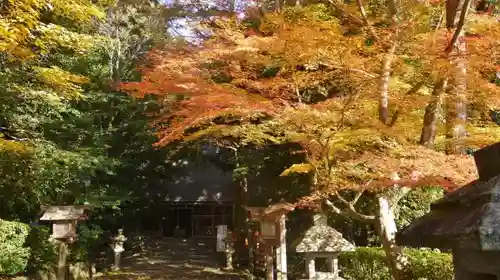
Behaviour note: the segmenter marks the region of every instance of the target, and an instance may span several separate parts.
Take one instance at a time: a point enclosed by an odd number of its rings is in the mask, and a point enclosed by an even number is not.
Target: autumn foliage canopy
[[[307,160],[305,164],[293,166],[282,174],[313,172],[318,191],[325,192],[335,189],[372,189],[400,183],[406,185],[438,184],[451,186],[464,184],[476,178],[476,171],[471,156],[445,153],[445,146],[457,143],[472,149],[497,141],[500,132],[489,113],[500,105],[500,89],[495,83],[499,48],[500,28],[494,18],[470,12],[467,27],[459,43],[467,45],[467,53],[447,52],[455,30],[443,27],[444,5],[422,2],[404,1],[397,17],[398,25],[392,24],[385,13],[360,14],[358,5],[329,3],[286,7],[278,12],[267,12],[262,15],[247,13],[247,18],[220,17],[202,21],[199,28],[211,36],[203,44],[151,51],[143,68],[143,81],[119,85],[121,89],[139,97],[151,94],[162,96],[164,101],[174,105],[173,109],[158,117],[160,145],[191,137],[234,137],[257,142],[266,137],[275,142],[294,142],[302,144]],[[445,121],[460,97],[468,106],[466,137],[451,138]],[[467,62],[466,95],[454,94],[458,79],[450,78],[450,86],[436,95],[438,82],[452,77],[456,71],[455,56]],[[432,147],[419,145],[422,128],[428,126],[424,120],[427,108],[434,108]],[[381,105],[385,106],[387,118],[381,121]],[[385,67],[390,56],[388,76],[384,81]]]

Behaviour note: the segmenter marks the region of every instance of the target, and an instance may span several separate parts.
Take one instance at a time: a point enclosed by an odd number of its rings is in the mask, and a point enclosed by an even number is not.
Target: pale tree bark
[[[396,33],[394,37],[393,42],[389,49],[382,59],[381,70],[379,84],[379,119],[382,123],[387,124],[389,116],[389,112],[388,108],[389,104],[389,86],[391,71],[397,45],[397,38],[399,35],[397,29],[397,12],[398,12],[396,0],[388,0],[387,2],[389,14],[389,18],[392,26],[396,28]]]
[[[364,23],[369,33],[375,41],[380,41],[379,37],[370,21],[369,20],[366,12],[364,8],[364,5],[362,0],[356,0],[357,5],[361,15]]]
[[[356,203],[364,192],[359,192],[354,199],[350,200],[345,199],[341,194],[336,193],[334,197],[342,207],[337,207],[332,201],[326,200],[326,205],[333,213],[358,220],[367,223],[373,224],[377,230],[377,233],[385,253],[390,270],[392,275],[395,280],[399,280],[403,279],[403,274],[408,264],[408,259],[404,254],[401,247],[397,245],[396,240],[397,229],[395,219],[394,210],[400,200],[409,192],[409,188],[394,186],[395,187],[378,195],[376,200],[377,204],[377,212],[373,215],[369,215],[361,213],[356,209]]]
[[[463,143],[467,133],[466,129],[467,115],[467,61],[466,57],[467,48],[466,43],[463,39],[464,31],[463,29],[471,1],[467,0],[460,1],[452,0],[447,2],[446,12],[447,28],[455,28],[454,33],[449,45],[445,51],[448,53],[450,65],[452,66],[452,78],[450,82],[450,86],[448,91],[446,125],[447,123],[447,132],[446,134],[448,142],[446,149],[447,154],[461,154],[465,153],[465,146]]]
[[[389,85],[392,66],[393,61],[397,43],[394,42],[388,52],[384,56],[382,61],[380,78],[379,83],[379,119],[382,123],[387,124],[389,116],[389,112],[388,108],[389,104]]]
[[[392,275],[395,280],[403,279],[405,269],[409,264],[408,259],[403,252],[403,248],[397,245],[396,240],[397,229],[394,211],[400,199],[408,193],[410,189],[408,188],[399,188],[391,190],[393,195],[381,194],[377,196],[377,205],[378,213],[377,211],[375,226],[387,259],[390,270]]]
[[[432,98],[426,106],[425,111],[422,130],[420,138],[419,144],[430,148],[434,146],[435,139],[437,132],[437,123],[440,116],[439,112],[440,113],[443,101],[443,94],[446,90],[448,82],[448,78],[441,78],[435,83],[432,95]]]

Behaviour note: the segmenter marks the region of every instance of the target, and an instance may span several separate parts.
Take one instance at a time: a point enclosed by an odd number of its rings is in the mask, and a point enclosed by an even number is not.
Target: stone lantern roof
[[[60,221],[75,220],[79,220],[86,219],[86,213],[91,207],[84,205],[75,205],[73,206],[43,206],[42,209],[44,211],[43,215],[39,220],[46,221]]]
[[[479,179],[447,195],[433,204],[431,208],[431,212],[414,221],[398,235],[397,241],[402,245],[417,247],[425,247],[445,249],[459,248],[466,249],[486,251],[500,250],[500,142],[477,151],[474,156],[479,175]]]
[[[355,250],[355,246],[343,238],[341,233],[340,233],[333,228],[327,225],[325,217],[321,214],[314,215],[314,225],[310,228],[294,243],[296,252],[303,253],[337,253]]]

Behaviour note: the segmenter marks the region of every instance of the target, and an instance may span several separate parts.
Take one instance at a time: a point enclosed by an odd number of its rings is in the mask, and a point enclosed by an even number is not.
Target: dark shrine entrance
[[[183,202],[181,203],[171,203],[165,204],[163,213],[162,222],[163,235],[167,237],[177,237],[181,238],[194,237],[216,237],[216,225],[227,225],[231,230],[233,223],[233,205],[230,203],[193,203]]]

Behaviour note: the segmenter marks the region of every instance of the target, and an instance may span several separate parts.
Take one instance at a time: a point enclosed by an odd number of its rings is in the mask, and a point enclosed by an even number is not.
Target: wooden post
[[[266,270],[266,280],[274,280],[274,267],[273,250],[273,246],[268,244],[266,244],[265,266]]]
[[[58,258],[56,276],[57,280],[66,280],[67,278],[67,269],[68,271],[67,263],[67,259],[69,254],[68,245],[67,243],[60,241],[59,240],[59,245]]]
[[[279,244],[276,251],[277,274],[277,280],[287,280],[287,261],[286,238],[286,216],[282,215],[279,220],[279,226],[278,224],[279,232]]]
[[[255,272],[255,233],[253,228],[252,227],[249,229],[248,242],[249,262],[249,266],[250,276],[252,279]]]

